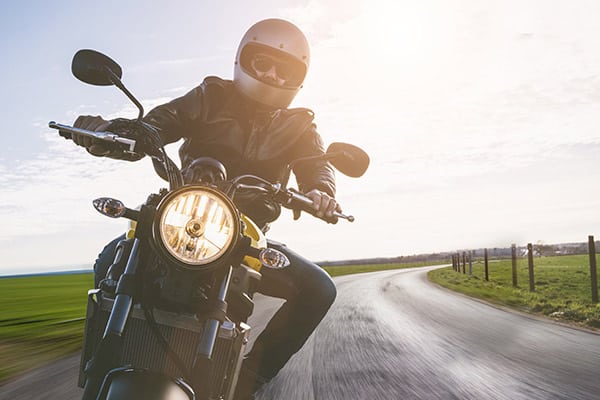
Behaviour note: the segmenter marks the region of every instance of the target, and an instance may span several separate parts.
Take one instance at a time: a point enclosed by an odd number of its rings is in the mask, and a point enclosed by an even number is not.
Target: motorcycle
[[[295,160],[288,165],[286,178],[281,182],[269,182],[257,176],[245,175],[227,179],[225,167],[215,159],[196,160],[204,172],[195,184],[184,184],[182,172],[166,153],[157,129],[143,121],[144,109],[122,82],[122,69],[113,59],[99,52],[86,49],[76,52],[72,62],[72,71],[75,77],[89,85],[115,85],[138,107],[139,114],[136,120],[117,120],[104,132],[91,131],[53,122],[48,124],[67,140],[78,134],[102,142],[114,158],[132,160],[147,156],[151,158],[158,174],[170,185],[150,195],[141,207],[129,208],[119,200],[106,197],[93,200],[94,208],[108,217],[130,219],[130,229],[116,247],[114,261],[96,289],[89,290],[83,346],[78,385],[84,389],[82,399],[135,400],[232,399],[250,331],[248,320],[254,309],[253,295],[260,281],[262,268],[286,268],[290,262],[283,253],[268,247],[264,233],[252,220],[238,211],[234,202],[238,193],[258,193],[287,208],[315,215],[310,199],[298,191],[286,187],[293,165],[308,160],[327,161],[346,176],[359,177],[366,171],[369,161],[367,154],[356,146],[344,143],[332,143],[323,155]],[[320,217],[331,224],[342,218],[352,222],[354,217],[335,212],[333,217]]]

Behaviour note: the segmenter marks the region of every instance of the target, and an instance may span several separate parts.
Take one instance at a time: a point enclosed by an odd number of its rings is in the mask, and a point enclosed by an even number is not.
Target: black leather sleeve
[[[312,161],[301,162],[294,166],[293,170],[301,192],[306,193],[311,190],[315,189],[325,192],[331,196],[335,196],[336,191],[334,170],[328,162],[321,161],[317,162]],[[297,149],[296,156],[302,157],[316,155],[324,154],[325,150],[322,138],[316,130],[316,125],[312,123],[302,136]]]
[[[193,131],[192,127],[201,116],[203,105],[203,94],[202,87],[198,86],[190,91],[186,94],[167,103],[154,108],[144,117],[144,121],[149,123],[159,128],[164,144],[173,143],[189,134],[189,132]]]

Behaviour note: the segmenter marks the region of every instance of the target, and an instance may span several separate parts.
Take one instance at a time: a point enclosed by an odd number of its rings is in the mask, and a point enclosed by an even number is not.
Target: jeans
[[[265,383],[272,379],[293,355],[301,348],[325,315],[336,297],[336,287],[327,273],[317,265],[299,255],[281,243],[269,242],[269,246],[284,253],[290,261],[290,266],[283,269],[261,268],[262,278],[257,292],[270,296],[287,300],[276,313],[256,340],[252,349],[243,362],[236,398],[243,399],[248,398]],[[109,266],[112,264],[116,245],[124,237],[121,236],[109,243],[101,252],[94,266],[96,286],[103,279]]]

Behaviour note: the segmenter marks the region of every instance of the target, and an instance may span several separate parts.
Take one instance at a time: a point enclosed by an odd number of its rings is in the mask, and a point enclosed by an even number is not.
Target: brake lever
[[[59,131],[59,135],[67,139],[72,139],[72,134],[76,134],[112,143],[116,143],[123,144],[128,152],[132,153],[136,153],[135,148],[137,142],[133,139],[125,138],[110,132],[98,132],[74,127],[57,123],[51,120],[48,125],[51,128]]]

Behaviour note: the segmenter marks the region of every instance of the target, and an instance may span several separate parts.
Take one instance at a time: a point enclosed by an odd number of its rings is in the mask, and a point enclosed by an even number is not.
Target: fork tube
[[[129,258],[123,275],[120,277],[113,306],[104,334],[105,337],[111,334],[119,336],[122,336],[127,321],[133,304],[132,288],[134,283],[133,280],[137,271],[139,260],[139,239],[135,238],[133,242]]]
[[[102,338],[99,343],[94,355],[88,363],[86,370],[87,377],[82,400],[92,400],[97,399],[97,395],[100,389],[105,376],[110,370],[116,367],[122,352],[123,334],[125,326],[130,314],[133,303],[133,296],[135,280],[135,275],[139,261],[139,239],[135,238],[133,243],[126,267],[124,272],[119,279],[116,292],[115,300]]]
[[[216,319],[208,319],[205,324],[203,333],[199,345],[198,344],[197,357],[211,359],[220,324],[220,321]],[[229,285],[232,272],[232,268],[229,266],[229,270],[223,280],[219,289],[217,300],[221,303],[225,301]]]

